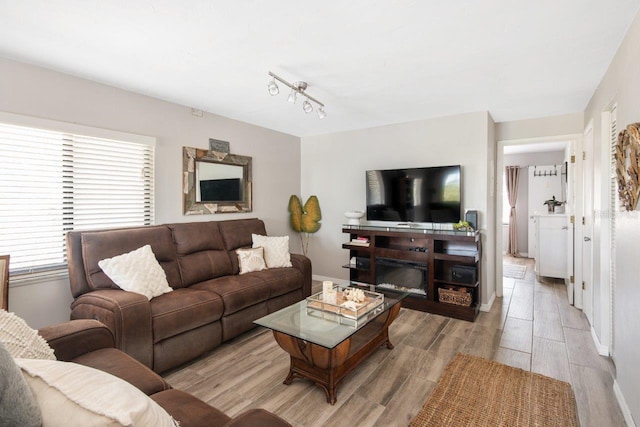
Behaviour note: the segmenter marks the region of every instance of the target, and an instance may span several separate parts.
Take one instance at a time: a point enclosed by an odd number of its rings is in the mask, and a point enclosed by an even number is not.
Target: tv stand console
[[[481,301],[481,240],[479,231],[448,231],[417,228],[358,225],[343,225],[342,232],[349,235],[349,240],[341,246],[348,250],[350,262],[342,267],[349,269],[350,281],[367,285],[373,284],[388,289],[394,288],[410,293],[401,303],[404,307],[474,322],[478,314]]]

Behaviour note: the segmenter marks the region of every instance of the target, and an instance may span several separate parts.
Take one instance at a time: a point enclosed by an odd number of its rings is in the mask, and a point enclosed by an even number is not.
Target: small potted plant
[[[554,195],[551,199],[547,200],[542,204],[547,205],[548,209],[548,213],[554,213],[556,207],[564,205],[562,204],[564,203],[557,200],[556,199]]]
[[[466,221],[462,221],[462,220],[457,223],[453,224],[453,226],[454,230],[459,231],[473,231],[473,227]]]

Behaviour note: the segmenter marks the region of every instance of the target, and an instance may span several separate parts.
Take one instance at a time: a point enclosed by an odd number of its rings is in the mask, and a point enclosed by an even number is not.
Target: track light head
[[[313,108],[311,104],[307,98],[303,103],[302,105],[303,109],[304,112],[308,114],[309,113],[313,111]]]
[[[289,103],[295,103],[297,99],[297,96],[298,92],[294,89],[292,89],[287,99]]]
[[[275,79],[275,78],[271,80],[268,85],[268,91],[271,96],[273,96],[278,95],[279,91],[278,85],[276,84]]]

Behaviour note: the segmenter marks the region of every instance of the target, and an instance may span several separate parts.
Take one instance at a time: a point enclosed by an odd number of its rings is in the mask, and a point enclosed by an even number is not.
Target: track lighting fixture
[[[317,104],[316,111],[319,119],[324,119],[327,115],[324,109],[324,104],[306,93],[305,91],[309,85],[305,82],[301,81],[290,83],[271,72],[267,73],[272,79],[268,85],[268,90],[270,95],[274,96],[279,93],[279,89],[276,80],[281,83],[290,88],[291,90],[287,98],[288,102],[295,104],[298,95],[302,95],[305,99],[302,105],[303,111],[308,114],[314,110],[313,106],[310,102]]]

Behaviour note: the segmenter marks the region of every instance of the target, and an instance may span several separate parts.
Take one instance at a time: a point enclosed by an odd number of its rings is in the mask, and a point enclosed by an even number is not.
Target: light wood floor
[[[482,312],[475,323],[404,309],[389,330],[394,349],[381,348],[339,385],[335,406],[326,403],[324,392],[309,381],[297,379],[289,386],[281,384],[288,372],[289,358],[278,346],[269,331],[257,328],[218,348],[210,354],[166,375],[166,380],[176,388],[189,392],[232,416],[250,408],[260,407],[272,411],[296,426],[407,426],[433,389],[445,366],[456,352],[466,352],[572,383],[575,394],[582,427],[616,427],[626,425],[612,392],[614,368],[609,359],[598,355],[591,337],[588,324],[583,314],[568,304],[565,285],[546,281],[540,282],[535,279],[532,260],[510,259],[506,262],[527,264],[527,274],[522,280],[504,278],[504,298],[496,299],[490,312]]]

